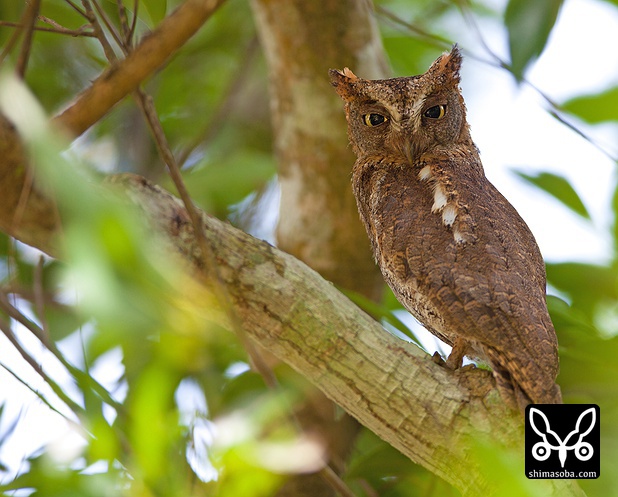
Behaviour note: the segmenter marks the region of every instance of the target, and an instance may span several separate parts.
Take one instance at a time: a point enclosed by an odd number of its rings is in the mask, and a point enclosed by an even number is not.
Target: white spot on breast
[[[426,165],[428,166],[423,167],[418,174],[419,179],[422,181],[428,180],[432,175],[431,169],[429,165]]]
[[[446,206],[447,202],[447,198],[443,189],[440,184],[436,184],[434,192],[434,203],[432,207],[432,213],[436,213]]]
[[[451,204],[447,204],[444,208],[442,213],[442,217],[444,225],[448,226],[452,226],[457,216],[457,210],[455,206]]]
[[[457,192],[450,193],[450,202],[444,187],[439,181],[432,181],[434,201],[430,211],[435,214],[441,214],[443,225],[447,228],[452,228],[454,240],[458,244],[462,244],[469,241],[468,237],[463,234],[459,230],[459,225],[455,225],[459,212],[457,205]],[[432,180],[434,176],[428,164],[419,171],[418,176],[421,181],[426,180]]]
[[[458,230],[454,230],[453,233],[455,242],[458,243],[464,243],[466,240],[464,236]]]

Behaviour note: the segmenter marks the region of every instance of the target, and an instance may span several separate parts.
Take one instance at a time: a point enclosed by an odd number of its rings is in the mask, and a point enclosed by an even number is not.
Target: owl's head
[[[440,148],[449,148],[458,143],[471,144],[465,111],[465,105],[459,89],[461,56],[456,44],[451,51],[440,56],[423,75],[381,80],[365,80],[357,77],[347,67],[342,71],[330,70],[331,83],[344,101],[350,139],[357,156],[396,154],[411,162],[425,153]]]

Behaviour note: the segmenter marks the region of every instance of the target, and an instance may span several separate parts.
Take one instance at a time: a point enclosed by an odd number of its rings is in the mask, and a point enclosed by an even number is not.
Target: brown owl
[[[361,218],[369,235],[376,260],[387,282],[401,303],[430,331],[453,348],[446,365],[452,368],[460,367],[464,355],[487,362],[491,365],[501,395],[511,407],[522,409],[529,403],[561,403],[561,392],[555,382],[558,371],[557,339],[545,302],[546,275],[543,260],[532,233],[515,209],[485,177],[478,150],[471,139],[464,101],[459,89],[461,54],[456,46],[435,61],[426,73],[418,76],[380,80],[364,80],[355,76],[349,69],[330,71],[332,84],[345,103],[349,137],[357,158],[353,168],[353,188]]]

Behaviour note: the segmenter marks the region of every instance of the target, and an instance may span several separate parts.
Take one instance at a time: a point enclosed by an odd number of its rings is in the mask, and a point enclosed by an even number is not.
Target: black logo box
[[[583,479],[598,478],[600,471],[600,410],[598,405],[592,404],[534,404],[527,407],[525,413],[525,469],[527,477],[535,479],[544,478]]]

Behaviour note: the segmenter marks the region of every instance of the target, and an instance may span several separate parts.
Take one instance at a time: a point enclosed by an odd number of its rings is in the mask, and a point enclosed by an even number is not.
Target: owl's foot
[[[461,368],[463,360],[467,347],[467,340],[460,338],[456,338],[453,344],[452,350],[448,357],[446,361],[446,367],[453,370]]]

